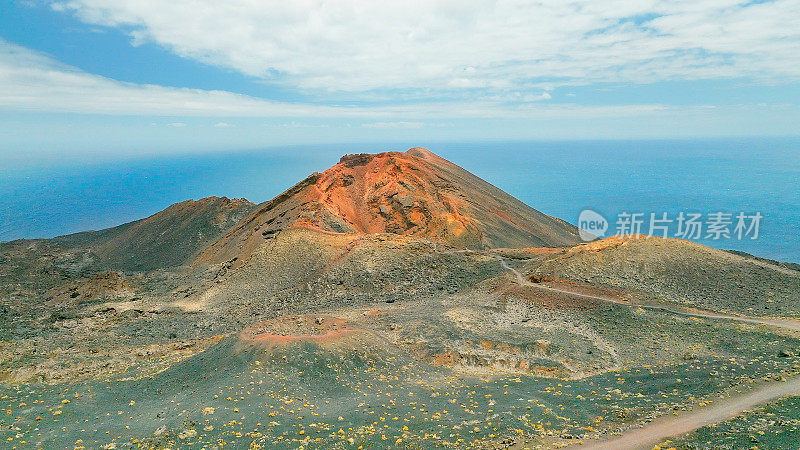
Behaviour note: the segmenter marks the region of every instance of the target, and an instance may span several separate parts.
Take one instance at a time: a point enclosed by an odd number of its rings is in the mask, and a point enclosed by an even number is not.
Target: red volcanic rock
[[[422,148],[414,148],[408,151],[345,155],[339,163],[320,174],[315,173],[272,200],[259,205],[253,213],[207,250],[200,261],[218,262],[248,255],[265,241],[289,226],[300,226],[329,233],[388,233],[417,236],[456,246],[474,248],[498,247],[561,246],[574,245],[579,241],[573,225],[539,212],[458,166]]]
[[[257,346],[269,348],[287,345],[296,342],[305,342],[321,344],[338,340],[350,335],[355,332],[343,319],[327,316],[289,315],[254,324],[241,331],[238,337],[240,345],[247,346]]]

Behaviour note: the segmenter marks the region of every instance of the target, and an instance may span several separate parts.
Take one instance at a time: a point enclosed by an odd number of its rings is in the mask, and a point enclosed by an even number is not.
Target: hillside
[[[560,253],[541,256],[527,266],[532,275],[582,282],[625,290],[635,295],[659,301],[675,301],[702,308],[751,315],[778,316],[800,316],[800,271],[682,240],[657,238],[627,239],[617,236],[575,247]]]
[[[415,148],[405,152],[347,155],[337,164],[322,173],[315,173],[275,198],[259,205],[251,215],[206,251],[200,259],[205,262],[220,262],[236,257],[242,260],[275,234],[291,226],[299,226],[327,232],[364,234],[385,233],[419,237],[460,247],[477,248],[574,245],[579,242],[575,227],[562,220],[541,213],[458,166],[437,156],[426,149]]]
[[[246,200],[210,197],[196,201],[190,200],[175,204],[149,217],[105,230],[84,232],[48,239],[22,240],[0,243],[0,296],[7,295],[24,297],[42,295],[48,290],[77,278],[111,270],[128,272],[135,271],[145,271],[178,266],[195,257],[197,253],[251,211],[254,205]]]
[[[724,397],[757,384],[777,383],[800,375],[800,321],[765,316],[800,316],[800,272],[753,257],[745,257],[680,240],[611,238],[578,245],[574,227],[534,210],[473,175],[421,148],[402,153],[348,155],[327,171],[310,176],[271,201],[260,204],[215,197],[176,204],[150,217],[106,230],[0,244],[0,397],[6,398],[0,432],[3,442],[49,448],[198,447],[212,445],[253,448],[426,448],[430,446],[484,448],[559,448],[627,433],[628,429],[725,402]]]
[[[189,200],[174,204],[152,216],[105,230],[84,232],[55,238],[49,241],[54,245],[71,248],[85,248],[91,252],[93,260],[92,267],[98,269],[108,269],[130,271],[145,271],[181,265],[239,221],[253,209],[254,204],[244,199],[230,199],[223,197],[209,197],[198,200]]]

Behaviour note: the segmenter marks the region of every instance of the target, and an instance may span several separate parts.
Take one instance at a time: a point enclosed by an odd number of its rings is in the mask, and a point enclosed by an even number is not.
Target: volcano
[[[404,152],[346,155],[330,169],[310,176],[266,203],[215,197],[178,203],[145,219],[108,229],[52,238],[0,242],[0,395],[3,399],[0,440],[60,449],[80,443],[92,448],[114,448],[131,442],[149,448],[198,447],[210,442],[239,447],[387,448],[470,447],[485,448],[552,448],[599,440],[629,429],[615,448],[626,448],[653,423],[707,424],[708,418],[741,412],[752,403],[797,394],[800,374],[800,274],[793,265],[735,254],[683,240],[619,235],[579,246],[575,227],[533,209],[476,176],[426,150],[417,148]],[[765,436],[791,436],[764,443],[765,448],[795,448],[797,438],[775,426]],[[785,424],[797,417],[796,402],[767,407]],[[752,433],[725,434],[725,442],[736,448],[753,443]],[[650,435],[688,449],[685,438]],[[701,434],[700,446],[715,443]],[[550,407],[560,401],[557,420]]]
[[[253,212],[207,250],[199,260],[206,262],[218,262],[249,255],[264,242],[289,227],[303,227],[328,233],[347,234],[364,234],[387,233],[419,237],[454,246],[475,249],[505,247],[555,247],[575,245],[579,242],[576,228],[563,220],[541,213],[471,173],[423,148],[413,148],[405,152],[386,152],[374,154],[353,154],[343,156],[338,164],[321,173],[314,173],[273,199],[257,206]]]

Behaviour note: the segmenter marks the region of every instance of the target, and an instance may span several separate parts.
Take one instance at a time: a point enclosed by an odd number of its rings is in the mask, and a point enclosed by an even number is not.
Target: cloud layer
[[[427,92],[461,92],[475,88],[485,92],[603,82],[649,83],[668,80],[745,78],[765,83],[800,80],[800,26],[800,2],[795,0],[753,1],[727,0],[620,0],[592,1],[548,0],[537,1],[395,0],[372,2],[357,0],[326,1],[322,0],[229,0],[224,2],[191,0],[70,0],[53,4],[54,9],[71,13],[88,23],[120,28],[131,34],[134,43],[154,42],[179,55],[307,91],[374,92],[393,90],[419,96]]]
[[[87,73],[63,64],[23,47],[0,40],[0,108],[13,110],[110,114],[254,116],[303,116],[311,114],[338,114],[334,108],[286,104],[250,97],[229,92],[167,87],[144,84],[126,83]]]
[[[354,119],[379,118],[407,119],[448,118],[537,118],[626,116],[663,113],[674,109],[667,106],[655,104],[610,106],[544,105],[538,101],[550,96],[546,94],[529,99],[530,103],[519,101],[512,103],[499,99],[464,100],[433,102],[403,103],[375,106],[344,106],[280,102],[223,91],[214,91],[122,82],[85,72],[58,62],[44,55],[0,39],[0,110],[88,114],[228,117],[286,117]],[[397,121],[379,121],[374,127],[390,128],[387,124],[402,124],[406,128],[419,122],[401,120]]]

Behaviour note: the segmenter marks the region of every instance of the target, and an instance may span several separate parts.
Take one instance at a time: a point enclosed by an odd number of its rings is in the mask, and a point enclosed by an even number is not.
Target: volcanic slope
[[[792,317],[800,316],[800,271],[761,260],[744,257],[683,240],[652,237],[627,238],[615,236],[606,239],[555,252],[540,252],[527,263],[526,271],[532,278],[541,280],[556,279],[614,288],[629,293],[635,298],[664,302],[674,302],[699,308],[750,315]]]
[[[542,246],[546,247],[575,245],[579,242],[575,227],[562,220],[543,214],[460,167],[422,148],[414,148],[406,152],[346,155],[334,166],[322,173],[315,173],[275,198],[259,205],[252,214],[204,252],[199,261],[217,263],[237,258],[242,262],[267,240],[291,226],[299,226],[327,232],[365,234],[388,233],[418,237],[459,247],[480,248]]]
[[[161,268],[178,266],[186,262],[252,211],[255,205],[244,199],[231,199],[224,197],[209,197],[198,200],[189,200],[174,204],[152,216],[105,230],[84,232],[55,238],[49,242],[66,247],[81,247],[91,249],[97,268],[132,271],[146,271]]]
[[[175,204],[149,217],[104,230],[82,232],[50,239],[18,240],[0,244],[0,302],[4,294],[22,298],[43,295],[45,291],[78,278],[108,271],[143,272],[179,266],[196,257],[198,253],[253,210],[255,204],[243,199],[230,199],[223,197],[210,197],[195,201],[189,200]]]
[[[10,446],[117,448],[135,444],[148,448],[220,446],[261,448],[316,447],[412,448],[447,447],[501,448],[515,443],[541,449],[606,437],[683,410],[701,408],[754,383],[790,378],[800,374],[800,337],[795,330],[699,314],[692,316],[636,303],[652,300],[687,303],[717,309],[780,305],[788,315],[799,291],[794,270],[681,241],[611,239],[569,248],[513,248],[471,251],[460,247],[555,245],[577,240],[572,227],[536,212],[424,149],[407,152],[348,156],[326,173],[316,174],[268,203],[227,208],[225,200],[179,204],[151,218],[115,229],[55,239],[0,244],[0,376],[0,441]],[[115,255],[111,269],[123,270],[135,255],[158,270],[142,273],[106,272],[99,264]]]

